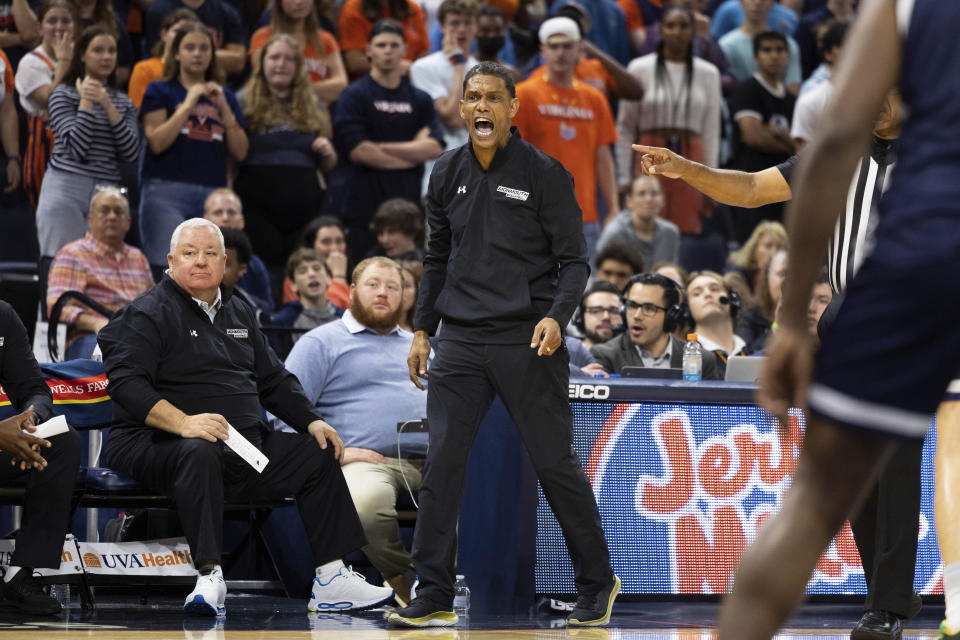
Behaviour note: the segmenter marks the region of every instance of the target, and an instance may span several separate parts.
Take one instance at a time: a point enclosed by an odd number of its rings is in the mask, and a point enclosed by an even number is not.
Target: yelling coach
[[[408,361],[411,379],[422,388],[419,378],[428,378],[429,338],[443,321],[430,371],[427,402],[430,442],[424,470],[412,557],[421,582],[414,602],[389,616],[389,621],[410,626],[449,626],[458,620],[452,609],[457,522],[469,452],[478,426],[498,393],[519,428],[547,499],[561,525],[572,560],[579,599],[567,622],[574,625],[605,625],[621,583],[613,573],[595,499],[577,457],[572,450],[572,415],[567,398],[569,369],[562,333],[578,303],[589,273],[582,223],[571,176],[560,163],[524,141],[510,123],[519,107],[511,72],[499,63],[483,62],[465,75],[460,113],[470,134],[470,142],[439,157],[431,175],[425,207],[431,232],[414,327],[415,334]]]

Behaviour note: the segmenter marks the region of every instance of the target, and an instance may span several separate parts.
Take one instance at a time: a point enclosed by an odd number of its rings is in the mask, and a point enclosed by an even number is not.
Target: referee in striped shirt
[[[851,634],[851,640],[882,638],[900,639],[902,635],[902,623],[919,613],[921,602],[913,587],[920,505],[922,443],[904,444],[896,451],[851,526],[863,563],[868,592],[864,614]],[[871,230],[874,225],[875,206],[888,186],[895,160],[894,153],[900,118],[899,97],[891,93],[876,123],[870,153],[862,158],[850,185],[844,216],[839,219],[828,248],[827,261],[829,280],[834,293],[834,300],[823,315],[819,329],[822,334],[842,300],[842,293],[871,249]],[[778,165],[755,173],[710,168],[686,159],[664,148],[633,145],[634,149],[644,154],[640,160],[645,173],[680,179],[714,200],[735,207],[756,207],[789,200],[792,194],[789,182],[801,152]]]

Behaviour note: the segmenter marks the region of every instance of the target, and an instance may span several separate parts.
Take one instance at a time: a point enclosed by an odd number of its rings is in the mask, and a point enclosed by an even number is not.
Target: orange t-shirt
[[[617,3],[623,12],[626,22],[627,29],[631,31],[638,29],[643,29],[645,25],[642,12],[640,8],[637,0],[617,0]]]
[[[159,57],[155,57],[137,62],[133,68],[130,78],[128,88],[128,95],[137,109],[140,108],[145,92],[149,84],[162,78],[164,66],[163,59]]]
[[[338,21],[338,28],[341,47],[343,51],[364,49],[368,42],[369,36],[373,23],[364,16],[362,9],[361,0],[348,0],[341,9]],[[419,5],[412,0],[407,0],[411,13],[407,19],[401,22],[405,30],[407,51],[405,58],[411,61],[415,60],[428,52],[430,47],[429,38],[423,11]],[[385,6],[381,18],[392,18],[389,7]]]
[[[579,80],[607,94],[613,92],[616,86],[616,81],[613,76],[609,73],[599,60],[590,58],[583,58],[577,64],[574,70],[574,75],[575,79]],[[541,75],[546,73],[547,69],[546,65],[541,65],[530,74],[530,77]]]
[[[323,58],[340,50],[335,38],[326,30],[318,29],[318,38],[323,51],[316,52],[309,40],[303,50],[304,65],[308,72],[311,82],[321,81],[327,78],[329,74],[329,70]],[[262,48],[273,34],[273,27],[269,25],[256,30],[251,38],[248,56],[252,56],[256,51]]]
[[[617,132],[607,99],[601,92],[575,79],[572,88],[562,88],[548,83],[545,72],[532,74],[529,79],[516,86],[520,107],[513,121],[523,138],[560,162],[574,177],[576,198],[583,212],[583,222],[598,222],[596,175],[596,150],[617,141]]]

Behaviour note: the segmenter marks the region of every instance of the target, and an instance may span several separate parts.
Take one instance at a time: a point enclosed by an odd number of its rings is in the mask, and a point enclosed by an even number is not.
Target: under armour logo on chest
[[[462,185],[457,188],[457,194],[466,194],[466,185]]]

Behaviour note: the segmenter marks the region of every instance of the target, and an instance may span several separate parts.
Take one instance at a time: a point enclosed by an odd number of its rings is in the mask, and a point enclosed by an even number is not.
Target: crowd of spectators
[[[346,477],[370,545],[365,548],[398,594],[407,595],[411,584],[409,556],[394,538],[391,519],[371,517],[386,508],[371,489],[370,465],[390,453],[396,422],[422,412],[402,364],[410,339],[425,249],[423,207],[433,160],[470,139],[460,111],[464,76],[478,62],[499,61],[513,71],[520,105],[513,121],[522,137],[561,162],[572,175],[594,274],[568,331],[572,375],[608,375],[628,366],[678,368],[685,334],[695,330],[704,348],[704,378],[721,378],[728,356],[760,352],[774,329],[789,247],[779,205],[753,209],[723,208],[681,180],[644,174],[633,143],[664,147],[707,166],[756,171],[782,163],[808,141],[831,95],[830,77],[855,8],[853,0],[423,0],[258,0],[0,0],[0,140],[6,160],[0,178],[5,194],[36,215],[36,237],[13,240],[37,244],[46,313],[66,291],[78,291],[115,312],[146,292],[180,295],[167,262],[204,260],[177,246],[174,230],[188,219],[204,218],[221,231],[230,309],[266,330],[266,340],[299,378],[312,405],[327,419],[368,409],[376,394],[393,394],[411,405],[411,415],[388,414],[376,435],[344,422],[345,464],[359,462]],[[74,302],[57,319],[68,325],[67,357],[89,357],[109,318]],[[812,327],[830,298],[822,285],[811,300]],[[695,250],[716,235],[730,255],[701,255]],[[103,334],[113,350],[126,348],[117,324]],[[357,378],[358,371],[391,372],[389,377]],[[368,395],[346,398],[360,379]],[[473,182],[457,186],[463,191],[497,187]],[[416,461],[407,470],[416,485],[420,470]],[[337,379],[338,366],[354,378]]]
[[[676,0],[625,0],[500,2],[475,0],[382,0],[241,2],[233,0],[82,0],[7,0],[0,26],[4,90],[0,106],[0,137],[7,160],[3,188],[35,213],[43,282],[57,253],[94,230],[90,199],[101,187],[116,186],[128,202],[126,245],[145,254],[155,282],[162,277],[172,228],[189,217],[210,216],[208,197],[218,191],[240,215],[240,223],[214,222],[246,234],[251,252],[238,284],[267,325],[288,326],[291,303],[304,305],[304,293],[294,285],[288,260],[312,248],[323,263],[324,296],[303,307],[346,309],[348,269],[365,257],[380,255],[410,263],[413,289],[424,250],[422,208],[432,162],[441,152],[467,142],[467,131],[459,112],[464,72],[480,61],[497,60],[513,69],[521,107],[513,121],[523,137],[559,160],[573,175],[595,277],[622,288],[630,277],[664,261],[682,269],[716,269],[743,300],[745,318],[771,318],[771,300],[753,290],[772,250],[787,248],[784,239],[754,255],[758,230],[780,222],[783,207],[722,208],[680,180],[644,176],[631,143],[665,146],[703,164],[755,171],[775,165],[803,145],[830,95],[830,77],[855,7],[849,0]],[[732,252],[726,267],[716,254],[697,255],[697,241],[713,235]],[[73,327],[76,308],[62,318]],[[116,307],[118,299],[94,298]]]

